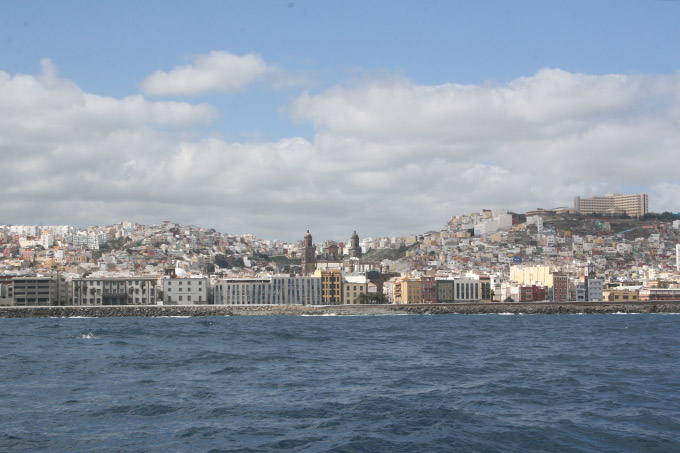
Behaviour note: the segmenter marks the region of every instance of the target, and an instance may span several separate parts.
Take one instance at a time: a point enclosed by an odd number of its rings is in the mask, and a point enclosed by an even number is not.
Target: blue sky
[[[677,163],[680,32],[680,1],[447,1],[435,2],[361,1],[181,2],[4,2],[0,28],[0,71],[6,75],[6,97],[0,93],[0,113],[18,118],[13,123],[0,118],[0,155],[12,171],[0,223],[54,223],[103,224],[126,220],[152,223],[166,218],[237,233],[250,232],[267,237],[293,239],[309,228],[319,236],[342,240],[356,228],[364,236],[415,233],[443,226],[452,215],[485,208],[525,209],[570,205],[574,197],[638,188],[650,193],[650,209],[679,211],[677,179],[665,169]],[[593,159],[582,172],[570,161],[558,175],[553,168],[555,155],[572,160]],[[49,120],[79,110],[61,136]],[[190,160],[203,179],[195,181],[177,172]],[[46,90],[41,97],[64,100],[44,108],[37,101],[36,83]],[[79,95],[92,95],[109,109],[103,116]],[[198,91],[203,70],[220,79]],[[40,190],[63,201],[44,206]],[[158,109],[182,116],[158,120]],[[26,177],[40,178],[39,188],[26,186]],[[158,159],[176,162],[177,167],[153,165]],[[193,70],[184,79],[179,69],[190,66]],[[77,134],[84,123],[92,137]],[[34,84],[18,83],[21,76],[31,77]],[[24,88],[28,104],[16,100]],[[306,164],[313,178],[297,168]],[[105,161],[109,173],[95,167]],[[630,170],[648,172],[643,179]],[[60,179],[81,181],[69,186]],[[52,78],[45,77],[47,60]],[[270,184],[252,182],[266,177]]]

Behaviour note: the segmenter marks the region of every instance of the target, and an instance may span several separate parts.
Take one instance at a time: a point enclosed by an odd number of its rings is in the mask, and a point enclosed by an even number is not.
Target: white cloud
[[[649,192],[651,209],[680,211],[677,178],[678,151],[680,142],[680,75],[591,76],[547,69],[506,84],[421,86],[400,78],[373,80],[300,96],[290,109],[297,119],[313,122],[318,130],[313,142],[292,136],[273,142],[234,143],[218,138],[180,139],[193,124],[208,121],[217,114],[210,106],[168,102],[151,102],[139,96],[116,99],[83,92],[75,83],[59,78],[48,60],[40,76],[0,73],[0,151],[4,188],[0,204],[1,217],[11,223],[58,222],[105,225],[125,219],[150,223],[165,219],[214,227],[226,232],[250,232],[269,238],[296,239],[309,227],[317,238],[345,239],[356,228],[361,236],[415,233],[442,226],[451,215],[487,208],[524,209],[570,205],[574,196],[623,191],[630,187]]]
[[[676,181],[677,151],[680,144],[680,73],[669,75],[596,75],[574,74],[556,69],[544,69],[530,77],[524,77],[505,84],[420,86],[402,78],[367,80],[348,86],[338,86],[316,95],[305,93],[298,98],[290,109],[294,117],[301,121],[312,121],[317,129],[316,143],[319,155],[327,155],[331,161],[363,175],[380,168],[394,179],[390,186],[398,193],[390,202],[401,203],[405,210],[430,223],[447,215],[441,208],[454,200],[459,209],[449,214],[485,207],[504,207],[520,210],[532,208],[571,205],[574,196],[616,191],[625,192],[627,187],[637,187],[651,192],[651,209],[680,210],[680,203],[665,193],[674,189],[658,183]],[[402,202],[413,190],[428,195],[420,204]]]
[[[279,88],[301,84],[306,81],[303,77],[289,75],[276,65],[269,65],[259,55],[252,53],[241,56],[224,51],[213,51],[205,55],[197,55],[192,58],[192,63],[182,66],[178,66],[167,72],[157,71],[145,78],[140,84],[141,88],[146,94],[154,96],[194,96],[212,93],[231,93],[241,91],[247,86],[259,80],[263,81],[274,87]]]

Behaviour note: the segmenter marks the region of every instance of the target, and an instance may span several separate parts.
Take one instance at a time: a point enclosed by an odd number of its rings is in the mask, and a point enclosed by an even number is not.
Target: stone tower
[[[302,276],[310,276],[315,272],[316,268],[316,251],[312,241],[312,236],[308,229],[303,240],[302,265]]]
[[[362,252],[361,248],[359,244],[359,237],[356,231],[354,231],[354,232],[350,239],[350,243],[349,254],[350,258],[359,258],[359,260],[362,256]]]

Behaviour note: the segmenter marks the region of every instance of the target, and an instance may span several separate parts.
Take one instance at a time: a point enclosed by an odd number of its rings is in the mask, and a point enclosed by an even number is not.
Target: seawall
[[[503,313],[516,314],[596,314],[619,313],[680,313],[680,301],[657,301],[655,302],[632,302],[622,303],[600,302],[530,303],[490,303],[456,304],[388,305],[350,305],[328,306],[277,305],[255,306],[228,306],[210,305],[188,306],[159,306],[155,305],[137,306],[86,306],[36,307],[0,307],[0,318],[51,317],[131,317],[189,316],[281,315],[293,316],[300,315],[314,316],[333,315],[378,315],[401,314],[495,314]]]

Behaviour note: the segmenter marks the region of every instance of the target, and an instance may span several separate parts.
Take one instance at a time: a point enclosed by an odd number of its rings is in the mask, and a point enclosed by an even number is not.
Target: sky
[[[126,220],[150,225],[169,220],[235,234],[249,233],[266,239],[297,240],[309,229],[316,239],[347,240],[355,229],[361,237],[409,235],[443,228],[452,216],[488,209],[514,211],[572,206],[574,197],[622,193],[649,193],[650,212],[680,212],[680,1],[471,1],[116,1],[3,1],[0,25],[0,224],[107,225]]]

